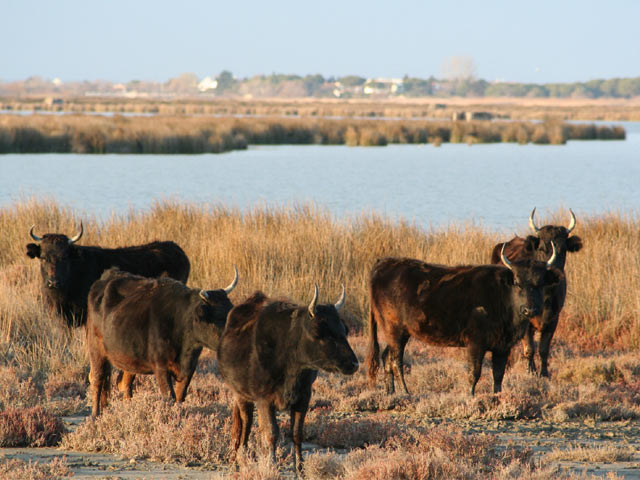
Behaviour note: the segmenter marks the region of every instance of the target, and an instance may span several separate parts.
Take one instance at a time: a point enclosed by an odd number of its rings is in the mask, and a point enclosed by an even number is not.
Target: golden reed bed
[[[622,127],[585,124],[568,124],[556,119],[542,122],[419,120],[396,119],[392,120],[374,120],[358,118],[299,118],[253,117],[249,118],[165,115],[135,117],[90,115],[0,115],[0,153],[103,153],[180,154],[216,153],[245,148],[249,145],[314,144],[326,145],[381,146],[393,143],[425,144],[430,143],[437,145],[448,142],[473,144],[502,142],[548,144],[563,144],[570,140],[594,140],[625,139],[626,133]]]
[[[374,260],[382,256],[406,256],[444,264],[488,263],[493,244],[505,238],[480,227],[453,225],[447,228],[425,230],[401,221],[393,221],[374,215],[364,215],[352,221],[338,221],[312,204],[290,208],[259,208],[243,211],[227,207],[161,202],[145,213],[131,213],[104,221],[82,217],[86,232],[82,241],[84,245],[118,246],[139,244],[158,239],[172,239],[182,246],[191,260],[192,268],[189,285],[211,289],[227,283],[236,263],[242,277],[235,296],[242,299],[259,288],[269,295],[286,295],[299,302],[309,301],[314,281],[320,286],[322,298],[335,298],[342,282],[347,288],[346,314],[354,326],[363,328],[368,311],[367,277]],[[637,348],[640,343],[640,222],[634,214],[612,213],[603,216],[579,218],[575,232],[583,238],[583,251],[568,255],[566,271],[569,285],[568,295],[554,342],[568,342],[576,348],[589,350],[611,347],[618,349]],[[80,219],[76,213],[53,202],[31,200],[0,209],[0,342],[19,341],[21,345],[33,335],[45,344],[51,340],[37,327],[51,315],[43,309],[39,295],[40,274],[37,263],[25,256],[29,227],[36,223],[38,232],[74,232]],[[568,223],[567,213],[563,210],[548,218],[540,218],[538,223]],[[520,225],[513,226],[520,235],[528,234],[525,214]]]

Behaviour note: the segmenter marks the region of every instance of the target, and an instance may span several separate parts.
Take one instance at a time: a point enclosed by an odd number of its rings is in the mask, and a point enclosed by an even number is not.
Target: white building
[[[403,88],[403,80],[400,78],[378,78],[374,79],[367,79],[363,91],[365,95],[381,95],[396,94],[402,92]]]
[[[208,76],[198,83],[198,87],[197,87],[200,92],[207,92],[216,90],[218,84],[217,80]]]

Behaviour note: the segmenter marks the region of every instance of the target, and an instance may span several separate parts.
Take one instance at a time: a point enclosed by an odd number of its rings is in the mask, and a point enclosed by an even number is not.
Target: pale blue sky
[[[597,78],[640,76],[640,1],[629,0],[535,1],[426,1],[328,0],[313,3],[302,0],[224,1],[184,0],[180,1],[0,0],[0,79],[6,81],[22,79],[35,75],[66,80],[100,79],[118,81],[137,79],[163,81],[187,71],[202,77],[228,69],[237,76],[276,73],[379,76],[440,76],[442,62],[451,55],[473,56],[479,78],[540,83],[582,81]]]

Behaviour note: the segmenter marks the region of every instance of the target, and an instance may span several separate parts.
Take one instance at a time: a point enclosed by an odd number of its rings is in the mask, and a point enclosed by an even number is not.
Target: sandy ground
[[[588,448],[601,447],[633,447],[635,454],[631,461],[612,463],[570,462],[566,461],[552,463],[560,469],[606,478],[610,472],[626,479],[640,479],[640,421],[608,422],[596,422],[592,421],[556,423],[542,420],[522,421],[455,421],[445,420],[469,433],[497,435],[504,446],[529,446],[534,450],[536,460],[541,462],[545,454],[555,450],[563,450],[579,446]],[[142,459],[132,459],[109,454],[80,452],[49,448],[0,448],[0,458],[18,458],[25,461],[48,462],[57,457],[65,457],[67,464],[74,474],[73,479],[206,479],[229,478],[230,471],[227,465],[219,468],[208,465],[184,465],[153,462]],[[68,428],[72,429],[85,419],[84,415],[64,418]],[[425,425],[435,426],[443,422],[439,420],[425,419]],[[315,451],[319,448],[312,444],[305,444],[305,451]]]

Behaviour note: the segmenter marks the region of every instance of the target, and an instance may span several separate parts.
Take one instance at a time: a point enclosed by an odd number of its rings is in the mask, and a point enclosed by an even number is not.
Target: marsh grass
[[[346,448],[346,457],[328,453],[309,457],[309,472],[318,471],[316,478],[374,478],[407,470],[420,478],[449,473],[458,478],[475,478],[471,472],[480,472],[482,478],[554,478],[552,471],[533,467],[509,447],[500,465],[459,455],[440,446],[422,453],[396,448],[390,443],[434,421],[526,421],[532,419],[551,422],[629,420],[640,418],[640,360],[634,352],[639,345],[640,227],[636,216],[613,213],[602,216],[579,218],[575,233],[583,237],[584,250],[568,256],[567,269],[569,292],[552,349],[551,381],[528,374],[519,345],[513,349],[502,395],[493,395],[489,361],[485,362],[476,397],[470,397],[466,354],[462,349],[430,346],[411,339],[406,350],[407,382],[412,397],[384,394],[381,378],[376,389],[369,389],[363,367],[352,378],[321,373],[316,381],[305,430],[307,439],[330,448]],[[366,356],[367,276],[376,258],[387,255],[405,256],[443,264],[486,263],[494,244],[503,238],[474,225],[457,225],[431,230],[369,214],[349,221],[338,221],[313,205],[240,211],[218,205],[204,206],[166,202],[155,205],[150,211],[102,220],[84,217],[84,245],[122,246],[162,239],[174,239],[184,248],[192,263],[191,287],[215,288],[229,283],[235,263],[240,271],[240,283],[231,296],[235,304],[258,289],[271,296],[285,295],[298,304],[310,302],[314,282],[320,285],[320,302],[335,302],[343,282],[348,290],[344,316],[354,329],[349,339],[361,361]],[[56,316],[43,307],[38,263],[24,255],[30,226],[35,223],[39,232],[74,232],[80,219],[74,212],[51,201],[28,200],[0,209],[0,402],[2,409],[42,407],[51,414],[85,411],[88,364],[81,329],[69,333]],[[115,392],[110,405],[98,420],[88,420],[62,439],[64,447],[206,465],[228,465],[230,392],[217,377],[214,353],[204,350],[184,405],[175,405],[160,397],[153,376],[137,376],[133,400],[123,401]],[[281,419],[280,468],[289,469],[286,414]],[[248,462],[237,476],[275,475],[258,462]],[[558,212],[538,222],[566,224],[565,212]],[[526,217],[518,233],[526,234]],[[250,445],[257,447],[255,428]],[[493,467],[495,477],[484,473]],[[452,430],[443,437],[459,435]]]
[[[160,100],[104,98],[100,99],[82,97],[78,98],[65,98],[63,105],[50,105],[37,98],[0,99],[0,110],[19,111],[51,111],[58,112],[163,115],[169,116],[184,115],[308,117],[320,118],[324,117],[347,118],[451,119],[454,112],[459,114],[462,110],[474,112],[488,112],[499,118],[507,118],[525,120],[544,120],[548,118],[571,120],[640,121],[640,106],[635,101],[603,99],[567,99],[479,98],[467,99],[427,98],[410,100],[406,98],[394,100],[377,99],[373,101],[362,99],[339,100],[285,99],[254,99],[248,100],[220,98],[203,100],[185,99],[170,101]]]
[[[73,432],[65,436],[61,445],[64,448],[85,451],[97,451],[121,454],[131,458],[146,458],[158,461],[186,463],[190,462],[211,463],[222,463],[229,456],[230,412],[226,405],[214,402],[203,405],[196,405],[192,403],[178,404],[147,391],[138,391],[133,400],[115,399],[99,418],[87,420]]]
[[[57,457],[46,463],[28,462],[18,459],[10,459],[3,456],[0,459],[0,478],[16,480],[48,480],[55,478],[71,477],[73,474],[65,458]]]
[[[556,449],[545,455],[544,462],[569,461],[575,462],[604,463],[609,463],[625,461],[629,461],[633,459],[635,454],[635,450],[632,446],[622,447],[611,445],[607,445],[592,447],[578,445],[574,445],[569,448],[560,450]]]
[[[61,420],[57,417],[48,412],[38,405],[37,407],[28,408],[10,408],[0,412],[0,447],[35,447],[54,446],[58,444],[66,430]]]
[[[568,140],[609,139],[625,139],[625,131],[620,127],[566,124],[559,120],[548,120],[542,123],[500,121],[496,122],[477,121],[469,122],[406,120],[385,120],[318,118],[258,118],[166,116],[144,117],[113,117],[78,115],[48,116],[38,115],[26,116],[0,115],[0,153],[90,153],[179,154],[218,153],[245,148],[249,145],[316,144],[326,145],[343,144],[354,146],[382,146],[392,143],[412,144],[433,142],[439,144],[443,142],[476,144],[484,143],[509,142],[547,144],[564,144]]]
[[[520,475],[524,472],[533,472],[535,468],[531,461],[532,455],[531,450],[514,448],[506,451],[498,449],[495,437],[483,435],[465,435],[458,427],[442,426],[428,430],[417,428],[408,428],[405,432],[386,439],[386,446],[371,445],[363,449],[352,450],[342,459],[337,458],[336,454],[331,452],[314,454],[309,457],[306,464],[307,477],[311,479],[328,479],[341,478],[352,479],[409,478],[419,480],[437,478],[510,478],[508,471],[517,471]]]

